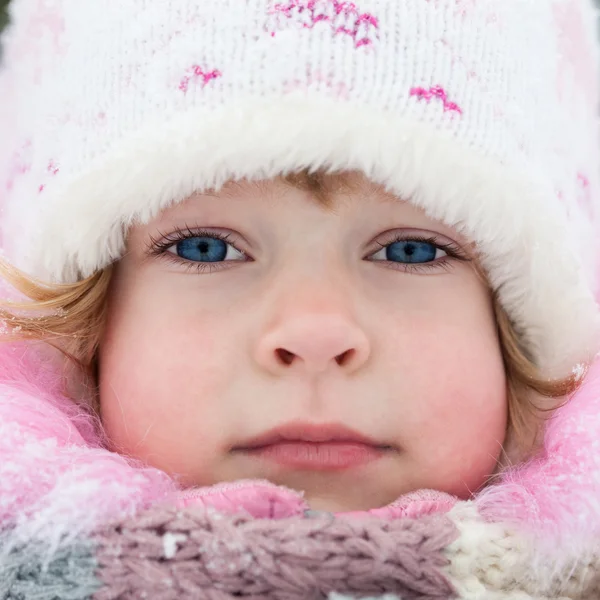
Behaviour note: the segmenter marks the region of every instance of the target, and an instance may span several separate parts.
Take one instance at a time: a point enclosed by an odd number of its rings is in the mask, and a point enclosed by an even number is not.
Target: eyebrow
[[[288,187],[308,193],[318,204],[327,210],[334,210],[340,194],[356,191],[361,187],[351,180],[356,174],[352,172],[328,172],[324,170],[311,171],[309,168],[299,170],[284,174],[274,179],[248,180],[231,180],[222,188],[218,192],[214,190],[207,190],[202,194],[216,198],[220,195],[234,199],[236,191],[240,189],[242,185],[248,185],[252,187],[262,196],[273,195],[273,189],[270,184],[275,180]]]

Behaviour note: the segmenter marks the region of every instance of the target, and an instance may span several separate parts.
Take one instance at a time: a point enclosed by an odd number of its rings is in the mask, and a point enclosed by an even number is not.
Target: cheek
[[[452,381],[451,377],[443,390],[433,387],[428,390],[431,400],[426,410],[422,431],[427,438],[435,443],[426,445],[420,440],[415,443],[414,450],[425,472],[431,473],[434,478],[434,487],[461,497],[467,497],[482,486],[497,467],[506,433],[507,411],[505,381],[489,372],[487,380],[482,375],[473,380]]]
[[[199,315],[197,310],[165,295],[148,294],[142,289],[115,290],[112,297],[117,299],[109,309],[106,331],[100,349],[100,398],[102,420],[108,436],[116,450],[145,461],[168,472],[182,474],[193,474],[194,480],[202,480],[217,443],[218,423],[222,421],[219,410],[220,403],[213,401],[222,395],[229,378],[218,342],[226,337],[219,328],[226,326],[227,320],[211,314]]]
[[[418,304],[420,310],[404,311],[401,321],[410,321],[410,326],[398,324],[398,331],[406,332],[401,339],[396,338],[394,352],[396,371],[395,381],[404,401],[397,428],[403,432],[400,442],[420,479],[418,486],[439,489],[465,498],[481,486],[495,469],[505,436],[507,420],[506,378],[492,309],[486,295],[476,289],[473,294],[449,293],[429,295]]]

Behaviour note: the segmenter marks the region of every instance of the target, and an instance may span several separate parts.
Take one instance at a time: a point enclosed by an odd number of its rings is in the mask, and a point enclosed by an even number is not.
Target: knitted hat
[[[478,244],[486,272],[532,357],[549,375],[563,374],[596,351],[598,312],[595,296],[599,281],[597,227],[600,207],[596,115],[598,96],[594,11],[589,0],[173,0],[13,0],[12,23],[5,37],[5,65],[0,81],[2,104],[1,140],[4,248],[10,260],[32,274],[51,281],[70,282],[89,275],[121,257],[129,224],[147,220],[166,206],[198,190],[217,187],[232,178],[265,178],[304,168],[357,169],[392,192],[426,210],[429,215],[455,227]]]

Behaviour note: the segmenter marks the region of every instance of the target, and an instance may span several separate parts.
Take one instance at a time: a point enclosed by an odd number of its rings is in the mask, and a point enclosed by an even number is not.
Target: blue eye
[[[177,255],[187,260],[201,262],[218,262],[225,259],[227,252],[227,245],[223,240],[206,237],[193,237],[182,240],[175,245]]]
[[[370,257],[374,260],[380,260],[404,264],[421,264],[434,262],[437,259],[447,256],[447,252],[443,250],[435,244],[431,242],[413,239],[407,239],[393,242],[381,247],[381,249]]]
[[[437,254],[439,250],[435,245],[427,242],[412,240],[404,240],[390,244],[385,248],[386,260],[395,262],[408,263],[425,263],[433,261],[438,258]]]
[[[237,260],[244,255],[224,240],[218,237],[206,236],[196,236],[183,239],[172,245],[168,250],[185,260],[196,262],[204,262],[208,263],[221,262],[227,260]]]

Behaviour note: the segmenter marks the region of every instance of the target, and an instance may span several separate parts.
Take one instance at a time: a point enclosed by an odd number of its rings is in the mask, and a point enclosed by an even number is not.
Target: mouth
[[[338,424],[315,425],[310,423],[292,422],[254,438],[232,448],[232,452],[251,458],[277,464],[282,467],[300,470],[319,470],[324,471],[343,470],[359,467],[378,460],[395,449],[391,446],[380,443],[360,433]]]

